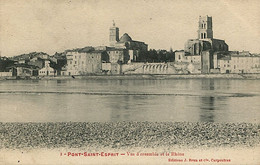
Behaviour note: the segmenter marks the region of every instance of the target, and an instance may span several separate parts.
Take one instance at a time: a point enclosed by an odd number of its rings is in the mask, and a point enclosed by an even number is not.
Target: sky
[[[193,39],[197,38],[198,21],[199,16],[212,16],[214,38],[225,40],[228,45],[230,50],[235,50],[239,51],[246,50],[255,53],[260,53],[260,1],[256,0],[152,0],[53,0],[0,0],[0,48],[1,56],[12,56],[37,51],[45,52],[51,55],[57,52],[62,52],[67,49],[79,48],[87,46],[101,46],[109,45],[109,30],[113,20],[119,28],[121,37],[125,33],[129,34],[133,40],[143,41],[148,45],[149,49],[167,49],[180,50],[184,48],[184,43],[189,39]]]

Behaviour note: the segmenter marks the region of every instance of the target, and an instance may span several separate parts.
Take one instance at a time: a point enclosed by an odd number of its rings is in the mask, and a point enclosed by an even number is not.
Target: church
[[[198,32],[198,38],[196,39],[190,39],[186,42],[184,51],[189,53],[187,54],[194,55],[200,55],[202,51],[209,50],[211,50],[215,52],[218,51],[228,51],[228,46],[225,42],[224,40],[217,39],[213,38],[213,28],[212,17],[206,16],[202,17],[201,15],[199,18],[199,24],[197,34]]]
[[[198,38],[196,39],[190,39],[186,42],[184,47],[184,51],[182,51],[176,52],[175,57],[175,61],[178,62],[200,63],[201,63],[201,72],[204,73],[209,73],[211,68],[212,70],[213,68],[213,56],[214,52],[227,52],[229,49],[228,45],[226,44],[224,40],[217,39],[213,38],[213,26],[212,17],[206,16],[201,16],[199,17],[198,28]]]
[[[127,50],[128,54],[130,58],[130,62],[132,62],[136,61],[137,57],[139,56],[140,52],[144,52],[148,51],[148,45],[143,42],[139,41],[136,41],[131,38],[127,33],[124,33],[119,39],[119,28],[115,26],[115,22],[113,22],[113,26],[109,28],[110,33],[109,34],[109,46],[113,47],[116,49],[123,49]]]

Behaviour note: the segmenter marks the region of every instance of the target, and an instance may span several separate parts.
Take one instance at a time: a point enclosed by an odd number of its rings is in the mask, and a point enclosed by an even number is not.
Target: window
[[[179,61],[181,59],[181,55],[179,55]]]
[[[75,61],[75,64],[77,64],[77,61]]]
[[[206,33],[204,33],[204,38],[206,38]]]
[[[70,64],[72,64],[72,61],[70,61]]]
[[[201,39],[203,39],[203,33],[201,33]]]

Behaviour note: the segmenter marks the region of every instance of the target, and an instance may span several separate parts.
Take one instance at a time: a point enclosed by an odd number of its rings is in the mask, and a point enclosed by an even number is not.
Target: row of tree
[[[137,58],[137,62],[151,62],[149,63],[156,62],[173,62],[175,59],[175,54],[172,50],[171,48],[170,51],[164,50],[160,50],[150,49],[149,51],[145,52],[140,52],[139,56]]]
[[[8,71],[8,67],[12,66],[14,63],[14,61],[8,59],[6,60],[1,60],[0,58],[0,72],[4,72]]]

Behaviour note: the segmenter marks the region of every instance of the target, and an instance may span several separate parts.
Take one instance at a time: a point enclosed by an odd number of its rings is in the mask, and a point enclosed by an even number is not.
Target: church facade
[[[185,44],[185,52],[187,52],[192,55],[200,55],[202,51],[211,50],[215,52],[218,51],[227,51],[229,50],[228,46],[225,42],[224,40],[217,39],[213,38],[213,26],[212,17],[206,16],[202,17],[201,15],[199,18],[198,29],[197,34],[198,32],[198,38],[196,39],[189,39]]]
[[[225,52],[229,50],[229,48],[225,41],[223,40],[213,38],[213,26],[212,17],[206,16],[200,16],[199,18],[197,36],[198,34],[198,39],[190,39],[185,43],[184,50],[180,51],[175,54],[175,61],[178,62],[185,62],[196,63],[200,62],[201,64],[201,72],[204,73],[210,73],[210,69],[214,68],[213,60],[213,56],[214,52]]]
[[[137,57],[139,56],[140,52],[144,52],[148,51],[148,45],[143,42],[139,41],[136,41],[131,38],[127,33],[124,33],[119,39],[119,28],[115,26],[115,23],[113,23],[113,26],[108,30],[110,31],[109,36],[109,46],[114,48],[115,49],[123,49],[127,50],[127,52],[129,56],[129,62],[133,62],[136,61]]]
[[[110,31],[109,36],[109,46],[102,46],[92,47],[78,48],[71,50],[67,50],[66,53],[67,65],[63,68],[62,75],[76,75],[99,74],[122,74],[122,65],[132,63],[130,62],[135,62],[141,51],[142,52],[146,52],[149,46],[143,42],[138,41],[134,41],[127,33],[123,34],[119,39],[119,28],[115,26],[114,22],[113,25],[109,30]]]

